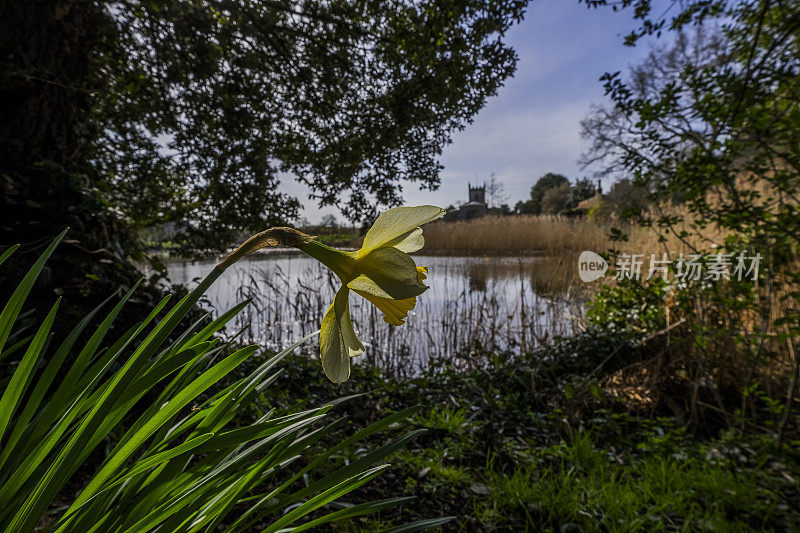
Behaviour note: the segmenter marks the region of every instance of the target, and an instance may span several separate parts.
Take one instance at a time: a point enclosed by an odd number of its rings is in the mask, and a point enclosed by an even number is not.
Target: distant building
[[[588,211],[600,205],[604,197],[602,190],[601,180],[598,180],[597,183],[596,192],[594,196],[582,201],[577,204],[577,209],[582,210]]]
[[[488,213],[488,207],[485,200],[485,185],[480,187],[473,187],[468,184],[468,197],[469,201],[461,206],[458,210],[457,215],[458,220],[466,220],[483,217]]]

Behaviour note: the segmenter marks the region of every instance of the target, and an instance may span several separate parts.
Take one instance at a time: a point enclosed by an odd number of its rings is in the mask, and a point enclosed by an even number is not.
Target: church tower
[[[468,194],[469,202],[473,202],[485,204],[485,185],[480,187],[473,187],[468,184]]]

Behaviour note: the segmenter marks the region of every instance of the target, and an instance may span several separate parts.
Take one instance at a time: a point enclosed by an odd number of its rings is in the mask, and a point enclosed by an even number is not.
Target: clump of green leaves
[[[622,280],[614,285],[604,285],[592,301],[591,306],[587,313],[587,317],[592,323],[606,327],[621,334],[640,334],[654,331],[663,328],[666,323],[665,312],[667,299],[670,294],[669,285],[661,278],[654,278],[651,283],[643,284],[635,280]]]
[[[52,324],[57,320],[58,300],[33,334],[19,327],[26,296],[65,232],[40,256],[0,313],[0,362],[19,358],[0,395],[0,531],[18,533],[45,527],[52,531],[241,531],[256,527],[264,531],[307,530],[335,520],[375,512],[406,500],[371,501],[333,511],[327,505],[376,477],[389,466],[379,462],[415,437],[420,431],[406,433],[318,476],[316,466],[353,444],[415,413],[413,407],[390,415],[321,449],[314,446],[339,424],[328,420],[331,404],[281,416],[274,408],[251,423],[237,427],[230,422],[278,378],[277,364],[307,338],[258,364],[252,372],[215,389],[231,372],[257,352],[255,345],[232,350],[213,335],[246,306],[242,303],[206,325],[201,320],[178,332],[177,326],[222,271],[215,269],[196,288],[171,307],[166,296],[141,323],[134,325],[117,339],[106,339],[117,315],[136,289],[130,290],[92,331],[91,326],[100,309],[85,317],[58,346],[50,346]],[[413,530],[442,520],[405,526]],[[15,246],[1,255],[0,264],[14,252]]]

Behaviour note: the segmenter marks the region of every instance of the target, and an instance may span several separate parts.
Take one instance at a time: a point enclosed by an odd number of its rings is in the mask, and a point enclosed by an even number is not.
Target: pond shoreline
[[[544,257],[553,253],[553,250],[542,249],[514,252],[493,252],[480,254],[457,250],[448,250],[426,249],[420,252],[412,252],[411,256],[426,256],[460,258],[498,258],[521,257]],[[178,261],[204,261],[221,260],[229,253],[235,250],[232,246],[227,253],[209,253],[201,255],[191,256],[174,255],[164,250],[150,248],[146,250],[146,255],[160,259],[158,260],[171,262]],[[265,248],[252,253],[251,256],[268,255],[300,255],[304,253],[296,249],[280,247],[281,248]],[[566,253],[580,253],[582,250],[565,247],[561,252]],[[340,250],[349,252],[358,251],[356,247],[335,247]]]

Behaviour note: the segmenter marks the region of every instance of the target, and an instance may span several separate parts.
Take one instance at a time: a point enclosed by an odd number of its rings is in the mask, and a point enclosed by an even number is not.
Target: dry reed
[[[512,255],[568,250],[594,250],[607,248],[609,227],[582,219],[573,219],[555,216],[489,216],[478,219],[454,222],[442,222],[425,226],[425,253],[453,255]]]
[[[687,222],[670,231],[660,233],[654,228],[641,226],[629,221],[616,219],[602,220],[556,216],[521,215],[517,216],[491,216],[465,221],[435,223],[425,226],[425,254],[480,256],[489,255],[523,255],[537,253],[548,255],[558,252],[591,250],[601,252],[613,247],[629,253],[655,253],[666,251],[676,255],[694,248],[704,249],[723,242],[725,234],[713,228],[706,228],[700,233]],[[669,206],[659,211],[647,213],[655,219],[665,213],[672,215],[688,215],[680,208]],[[614,243],[609,236],[613,227],[628,235],[628,241]],[[677,235],[682,230],[687,230],[693,235],[684,243]],[[666,240],[660,240],[661,233]]]

